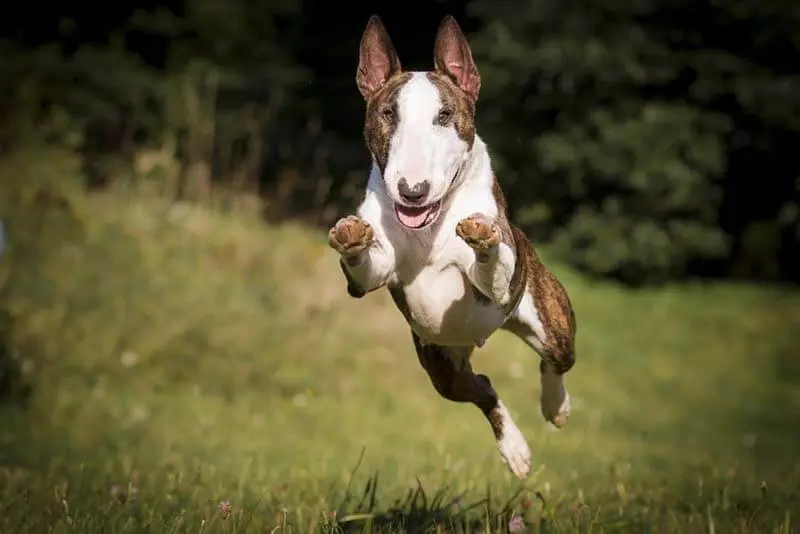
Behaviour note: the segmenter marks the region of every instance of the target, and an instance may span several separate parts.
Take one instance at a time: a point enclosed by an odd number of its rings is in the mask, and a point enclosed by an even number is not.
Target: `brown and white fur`
[[[450,401],[474,403],[484,413],[495,435],[500,454],[512,473],[523,480],[530,472],[531,456],[528,444],[486,376],[474,373],[469,359],[474,349],[500,328],[512,332],[540,354],[541,408],[544,419],[561,428],[570,414],[570,401],[562,377],[574,364],[575,317],[565,290],[538,258],[523,232],[509,222],[505,198],[493,173],[488,149],[476,132],[475,107],[481,84],[468,42],[454,18],[444,17],[436,35],[433,72],[404,72],[382,21],[375,15],[369,21],[361,41],[356,83],[366,102],[365,139],[373,160],[365,197],[356,214],[340,219],[329,232],[329,243],[339,254],[349,294],[358,298],[385,285],[410,327],[417,356],[439,394]]]

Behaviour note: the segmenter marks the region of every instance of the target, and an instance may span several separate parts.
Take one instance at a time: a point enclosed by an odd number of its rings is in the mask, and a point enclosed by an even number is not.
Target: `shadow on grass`
[[[731,489],[728,484],[709,483],[705,497],[692,496],[690,488],[671,495],[631,496],[623,502],[595,495],[596,505],[590,506],[583,503],[551,502],[539,491],[529,492],[522,486],[508,499],[501,501],[494,498],[488,486],[484,498],[470,502],[465,492],[453,498],[445,487],[432,494],[426,491],[418,479],[416,488],[409,490],[405,497],[386,507],[378,502],[378,474],[369,477],[362,491],[353,491],[352,484],[354,470],[344,496],[335,512],[324,514],[317,530],[324,533],[365,533],[384,532],[410,534],[435,533],[449,534],[478,533],[488,534],[501,533],[520,534],[524,533],[591,532],[595,531],[628,533],[673,532],[676,525],[689,527],[689,532],[715,532],[717,523],[722,532],[735,525],[743,532],[767,532],[765,527],[783,519],[783,531],[788,532],[785,503],[771,503],[764,486],[759,495],[730,495]]]
[[[360,457],[352,472],[345,493],[335,511],[326,515],[320,524],[322,532],[403,532],[407,533],[446,532],[454,534],[468,532],[528,532],[532,526],[533,503],[521,496],[523,492],[522,487],[506,501],[499,504],[492,499],[491,488],[487,488],[486,497],[472,502],[468,501],[466,492],[453,497],[445,486],[432,494],[427,493],[418,478],[416,488],[409,489],[405,496],[384,509],[377,500],[379,476],[377,472],[368,479],[361,492],[354,491],[353,480],[364,456],[363,448]],[[536,514],[537,532],[547,531],[547,503],[541,493],[536,492],[536,497],[540,500],[542,513]]]

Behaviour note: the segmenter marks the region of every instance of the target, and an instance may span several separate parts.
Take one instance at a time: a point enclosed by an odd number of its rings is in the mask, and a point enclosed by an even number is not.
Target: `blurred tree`
[[[288,139],[304,134],[305,124],[291,124],[307,103],[297,89],[308,80],[309,72],[294,60],[291,47],[298,24],[299,1],[283,0],[263,4],[249,0],[235,0],[223,3],[206,0],[186,0],[170,8],[130,9],[129,15],[116,17],[113,26],[98,28],[80,38],[88,20],[78,17],[63,17],[55,33],[38,35],[36,41],[22,45],[9,41],[1,42],[0,89],[9,97],[0,104],[0,149],[26,145],[34,137],[59,144],[69,138],[69,145],[83,151],[91,178],[102,183],[116,174],[110,167],[122,154],[128,167],[136,151],[150,147],[173,146],[184,171],[178,193],[204,197],[213,177],[226,180],[235,175],[257,189],[265,159],[279,157],[263,139]],[[51,115],[56,110],[63,119],[62,129],[53,132]],[[51,130],[43,131],[39,124],[46,123]]]
[[[635,283],[654,282],[679,277],[702,262],[726,257],[745,229],[729,222],[768,216],[774,220],[787,196],[777,202],[781,189],[762,205],[764,209],[726,219],[725,214],[747,206],[733,185],[753,176],[754,168],[733,168],[737,157],[768,145],[772,159],[790,167],[799,163],[795,153],[778,151],[775,140],[800,131],[800,87],[786,60],[775,57],[775,49],[794,50],[792,26],[798,15],[797,7],[776,2],[759,3],[749,0],[721,3],[633,0],[571,4],[549,0],[524,1],[473,0],[469,12],[485,20],[485,27],[472,41],[485,80],[480,111],[482,127],[498,155],[497,169],[501,180],[511,191],[517,218],[535,238],[550,241],[573,264],[586,271]],[[763,155],[754,158],[775,182],[788,183],[785,169],[772,168]],[[748,18],[761,21],[759,26],[742,24]],[[770,261],[776,261],[777,250],[772,246]],[[746,28],[751,38],[742,40]]]
[[[178,194],[199,198],[207,196],[213,176],[235,182],[238,187],[256,190],[261,179],[264,160],[278,155],[269,148],[279,143],[265,143],[264,139],[274,139],[302,132],[303,127],[286,124],[305,108],[297,90],[311,74],[294,60],[292,47],[299,25],[298,15],[300,6],[298,0],[281,0],[265,4],[248,0],[235,0],[223,3],[211,0],[185,0],[180,15],[164,9],[149,12],[137,11],[131,21],[131,27],[149,36],[163,39],[169,43],[164,55],[166,75],[158,85],[165,121],[162,129],[169,138],[163,141],[175,146],[186,168]]]
[[[753,277],[800,277],[800,147],[799,7],[776,0],[759,1],[619,0],[573,4],[548,0],[472,0],[464,14],[463,0],[413,4],[430,15],[411,32],[403,22],[411,4],[394,3],[381,9],[407,68],[430,68],[434,27],[444,13],[455,13],[466,30],[479,30],[471,39],[484,81],[479,109],[480,132],[489,140],[515,216],[534,239],[550,241],[574,265],[593,273],[635,283],[656,282],[688,273]],[[33,8],[21,24],[0,24],[17,42],[0,42],[0,153],[42,143],[81,151],[90,177],[100,184],[136,169],[172,195],[206,197],[214,180],[269,200],[273,216],[309,215],[326,225],[360,198],[368,160],[361,138],[363,104],[353,85],[358,40],[371,7],[296,0],[256,1],[173,0],[149,2],[98,7],[62,6],[43,15]]]

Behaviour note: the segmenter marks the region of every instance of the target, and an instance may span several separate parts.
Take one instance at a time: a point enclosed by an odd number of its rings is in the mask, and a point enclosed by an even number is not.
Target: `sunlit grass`
[[[500,332],[475,355],[475,367],[489,375],[531,444],[535,465],[531,479],[522,486],[506,471],[494,446],[491,432],[476,408],[445,402],[435,393],[414,355],[407,326],[382,291],[361,300],[349,299],[333,253],[324,244],[324,234],[292,225],[268,227],[258,221],[111,192],[80,201],[81,230],[30,252],[13,240],[3,267],[2,308],[8,316],[8,353],[34,388],[25,410],[11,403],[0,418],[0,532],[289,532],[344,529],[409,531],[503,531],[514,516],[533,532],[793,532],[800,501],[800,390],[797,365],[800,294],[794,290],[726,284],[679,286],[637,292],[587,280],[549,260],[571,294],[579,322],[578,363],[567,379],[575,412],[565,428],[557,432],[543,423],[538,404],[538,358],[512,336]],[[35,236],[45,240],[55,218]]]

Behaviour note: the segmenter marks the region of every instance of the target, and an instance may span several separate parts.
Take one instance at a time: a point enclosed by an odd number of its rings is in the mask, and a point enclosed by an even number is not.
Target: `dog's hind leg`
[[[441,396],[454,402],[475,404],[485,415],[494,433],[499,451],[504,461],[512,473],[520,479],[525,479],[530,471],[531,461],[531,452],[524,436],[515,424],[508,411],[485,375],[474,373],[469,359],[474,347],[447,347],[430,344],[423,344],[417,335],[413,334],[414,343],[420,362],[428,374],[434,387]]]
[[[541,408],[544,418],[557,427],[562,427],[570,415],[571,407],[570,398],[563,382],[563,375],[571,369],[575,362],[575,339],[576,323],[571,305],[565,290],[553,275],[541,264],[533,252],[527,287],[517,307],[502,328],[515,334],[536,351],[542,358],[540,365],[541,393]]]

